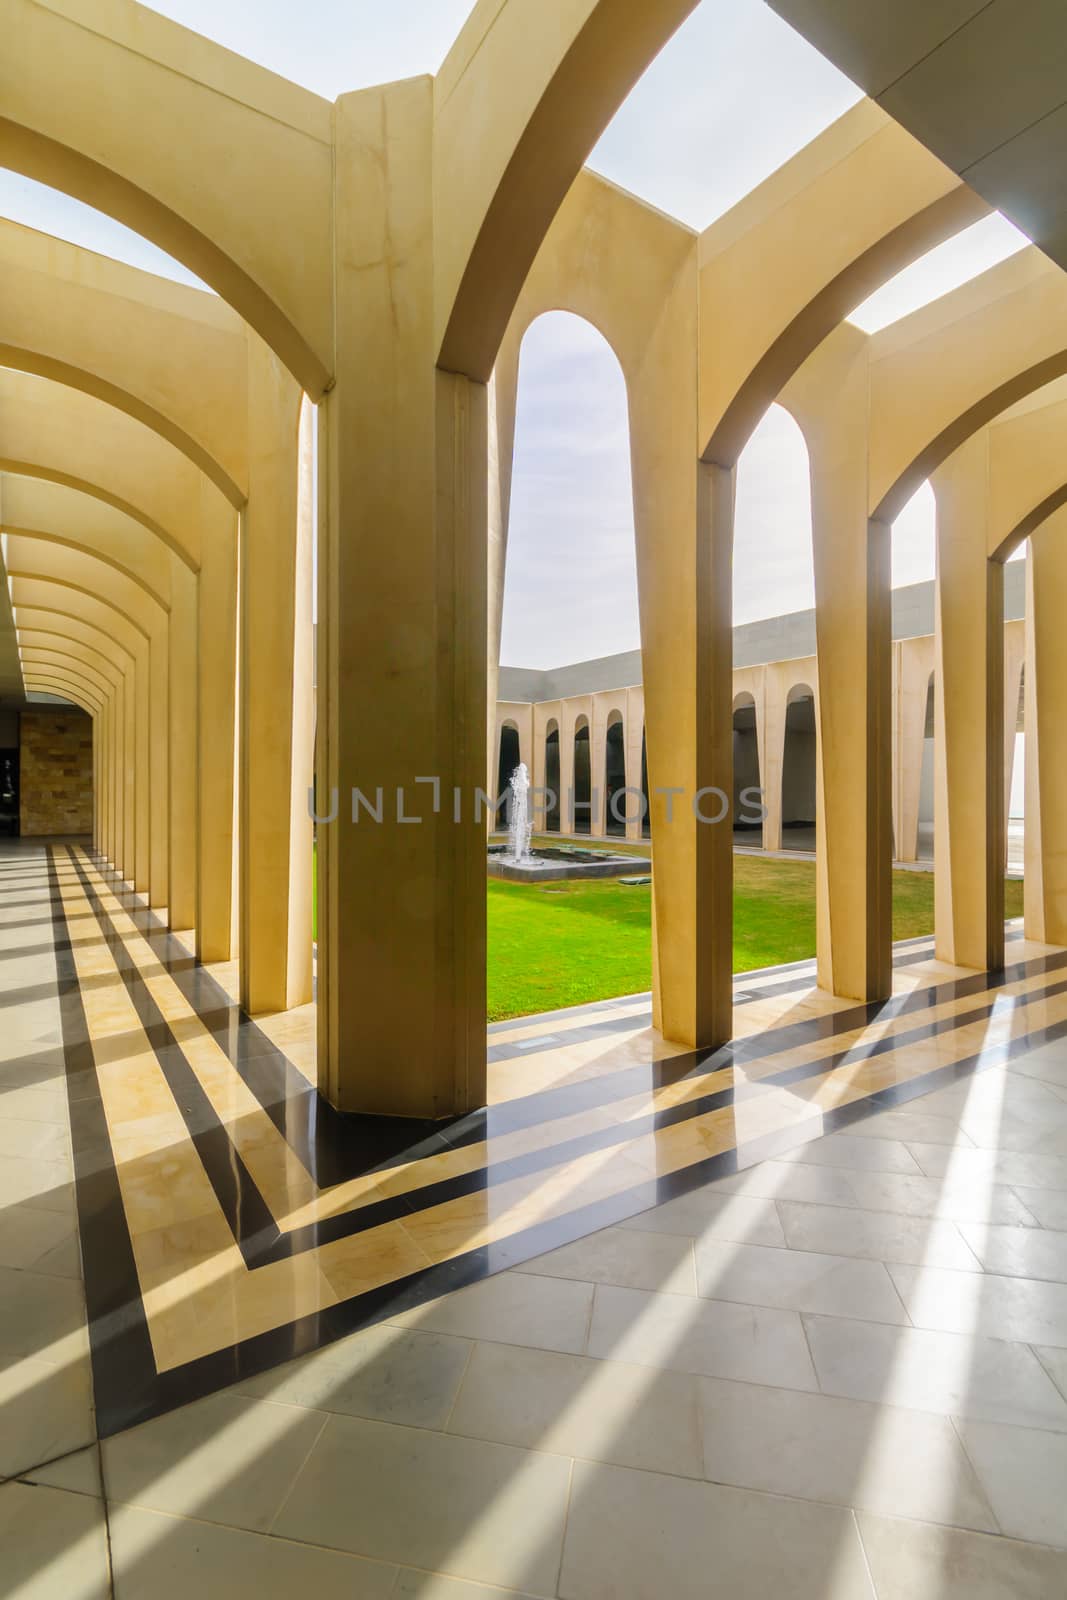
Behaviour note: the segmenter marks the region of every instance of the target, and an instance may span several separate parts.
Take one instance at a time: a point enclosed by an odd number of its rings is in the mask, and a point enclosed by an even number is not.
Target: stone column
[[[143,664],[138,669],[133,717],[133,772],[132,814],[133,848],[130,859],[130,871],[126,874],[138,893],[148,896],[150,882],[152,815],[151,732],[152,710],[152,647],[150,638],[146,641]]]
[[[788,689],[783,673],[766,669],[764,676],[763,712],[764,730],[763,749],[761,753],[761,779],[764,790],[764,803],[767,813],[763,826],[763,846],[766,851],[781,851],[782,845],[783,791],[782,793]]]
[[[120,776],[120,803],[123,807],[122,852],[120,869],[123,880],[135,885],[138,838],[146,836],[147,806],[139,829],[136,803],[138,790],[138,766],[144,775],[143,751],[139,747],[138,733],[145,729],[144,713],[147,706],[147,649],[139,652],[131,687],[124,697],[125,726],[123,732],[123,752],[124,766]]]
[[[150,660],[148,754],[150,789],[149,818],[149,904],[154,907],[169,907],[169,855],[170,833],[169,738],[170,720],[169,687],[170,626],[168,618],[162,617],[152,626],[149,648]]]
[[[432,79],[418,78],[341,97],[336,103],[336,383],[326,397],[319,431],[321,515],[318,624],[318,791],[323,812],[337,799],[337,818],[318,829],[318,1006],[320,1088],[344,1110],[426,1117],[444,1117],[480,1106],[485,1100],[485,822],[473,805],[487,772],[487,392],[485,386],[435,368],[433,297]],[[381,821],[352,817],[352,791],[358,788],[373,801],[381,791]]]
[[[841,325],[801,367],[782,395],[804,429],[810,456],[818,677],[817,699],[817,925],[819,986],[838,996],[862,1000],[884,999],[892,989],[891,627],[890,531],[888,525],[868,519],[867,340],[849,325]]]
[[[1004,720],[1003,724],[1004,768],[1005,868],[1008,848],[1007,829],[1009,816],[1021,687],[1025,693],[1023,677],[1027,648],[1027,624],[1025,619],[1015,619],[1004,624]],[[1029,591],[1029,572],[1025,580]]]
[[[893,737],[894,741],[894,848],[897,859],[910,862],[918,859],[918,838],[922,769],[930,675],[933,669],[934,643],[931,638],[899,640],[893,643],[894,681]]]
[[[988,503],[987,438],[983,431],[961,446],[932,478],[937,504],[935,723],[935,943],[937,959],[981,970],[1001,968],[1004,958],[1003,623],[1003,567],[987,556]]]
[[[193,930],[196,921],[198,854],[197,839],[197,764],[198,758],[197,655],[197,577],[178,557],[171,555],[171,604],[169,636],[169,862],[168,926],[174,930]]]
[[[313,834],[307,795],[312,783],[311,500],[311,420],[308,412],[301,455],[301,390],[266,345],[249,332],[249,495],[240,544],[240,705],[239,946],[242,1006],[251,1014],[282,1010],[311,1000],[311,897]]]
[[[202,544],[201,566],[197,588],[197,642],[198,812],[195,928],[197,958],[206,963],[230,961],[237,932],[233,912],[234,846],[234,788],[236,661],[237,517],[220,515],[208,525]]]
[[[1064,601],[1067,596],[1067,512],[1060,510],[1031,539],[1027,578],[1025,701],[1025,804],[1024,923],[1026,937],[1044,943],[1067,946],[1067,727],[1064,716],[1064,686],[1067,682],[1067,630],[1064,626]]]

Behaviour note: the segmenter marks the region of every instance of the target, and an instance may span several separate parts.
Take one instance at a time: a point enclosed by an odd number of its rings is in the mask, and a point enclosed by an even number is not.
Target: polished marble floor
[[[818,996],[807,965],[738,979],[738,1041],[713,1055],[672,1050],[651,1034],[647,995],[491,1028],[491,1109],[447,1128],[349,1124],[319,1105],[307,1080],[310,1016],[254,1028],[234,1011],[223,971],[206,974],[80,846],[0,848],[0,1385],[0,1569],[19,1600],[147,1596],[288,1596],[313,1583],[326,1595],[485,1600],[507,1593],[591,1600],[718,1594],[986,1600],[1067,1593],[1067,954],[1012,940],[1004,974],[970,975],[934,962],[927,941],[897,948],[894,1000],[863,1008]]]

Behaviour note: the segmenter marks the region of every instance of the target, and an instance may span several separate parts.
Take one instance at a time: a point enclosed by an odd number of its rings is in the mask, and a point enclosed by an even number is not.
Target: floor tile
[[[1024,1187],[1017,1187],[1014,1191],[1020,1201],[1033,1216],[1042,1227],[1067,1232],[1067,1189],[1048,1189]]]
[[[1067,1403],[1027,1345],[993,1339],[831,1318],[807,1317],[805,1326],[820,1386],[825,1393],[914,1409],[1067,1431]],[[959,1275],[961,1281],[970,1281],[971,1275]]]
[[[0,1369],[0,1477],[10,1477],[95,1441],[92,1387],[88,1357],[82,1357],[58,1366],[27,1356]]]
[[[226,1527],[162,1515],[136,1506],[115,1506],[110,1513],[111,1546],[115,1580],[115,1600],[203,1600],[291,1600],[298,1595],[311,1600],[385,1600],[395,1592],[396,1568],[345,1554]]]
[[[327,1419],[323,1413],[220,1393],[186,1406],[102,1442],[105,1487],[109,1500],[140,1505],[148,1509],[266,1532]]]
[[[1067,1398],[1067,1349],[1048,1346],[1034,1345],[1034,1350],[1042,1365],[1062,1394]]]
[[[840,1508],[767,1496],[740,1489],[576,1461],[559,1591],[564,1600],[706,1600],[709,1595],[766,1597],[787,1595],[790,1600],[875,1600],[851,1514]]]
[[[59,1489],[10,1482],[0,1487],[0,1540],[5,1591],[14,1600],[109,1600],[110,1590],[106,1528],[102,1502],[87,1495],[64,1492]]]
[[[796,1312],[608,1287],[597,1286],[587,1353],[599,1358],[692,1373],[812,1390],[817,1386],[800,1318]]]
[[[803,1498],[997,1531],[995,1520],[949,1418],[823,1395],[702,1379],[705,1474],[711,1480]]]
[[[74,1192],[69,1163],[38,1158],[22,1158],[9,1153],[0,1164],[0,1208],[19,1202],[74,1217]]]
[[[618,1227],[608,1227],[523,1264],[516,1270],[527,1273],[671,1293],[694,1294],[697,1289],[690,1238],[654,1232],[637,1232]]]
[[[592,1285],[582,1282],[540,1278],[527,1274],[507,1272],[390,1319],[394,1325],[416,1327],[467,1338],[489,1340],[580,1353],[584,1348],[593,1294]]]
[[[8,1364],[12,1358],[35,1356],[54,1365],[59,1365],[82,1357],[88,1349],[82,1284],[31,1271],[0,1268],[0,1305],[4,1308],[0,1321],[0,1365]]]
[[[1004,1534],[1038,1543],[1067,1547],[1067,1435],[1040,1430],[971,1421],[959,1421],[959,1433]]]
[[[551,1595],[555,1585],[564,1524],[571,1464],[566,1457],[335,1415],[330,1418],[276,1522],[276,1534],[348,1551],[381,1561],[401,1563],[490,1584]]]
[[[431,1428],[442,1428],[450,1411],[471,1352],[471,1341],[434,1333],[378,1325],[239,1384],[231,1392],[309,1408]]]
[[[867,1172],[849,1173],[854,1203],[864,1209],[956,1221],[972,1221],[1025,1226],[1034,1226],[1037,1219],[1016,1192],[1007,1186],[958,1182],[949,1178]]]
[[[447,1428],[452,1433],[682,1475],[702,1476],[702,1461],[696,1378],[689,1374],[502,1345],[477,1345]]]
[[[1067,1190],[1067,1161],[1062,1156],[982,1149],[954,1149],[946,1145],[914,1143],[909,1148],[925,1175],[938,1177],[947,1174],[955,1181],[974,1186],[976,1194],[983,1186],[1006,1185],[1018,1189],[1022,1187]]]
[[[1061,1282],[1067,1282],[1067,1232],[1057,1232],[1044,1228],[1024,1228],[962,1223],[959,1230],[987,1272]]]
[[[888,1269],[916,1327],[1023,1342],[1067,1346],[1067,1284],[1025,1278],[951,1272],[893,1264]]]
[[[719,1194],[706,1189],[699,1189],[646,1211],[622,1224],[625,1229],[666,1233],[760,1245],[783,1245],[785,1238],[773,1199],[754,1199],[741,1195]]]
[[[14,1087],[10,1086],[9,1068],[5,1065],[0,1071],[0,1119],[12,1118],[52,1124],[66,1129],[68,1125],[68,1103],[66,1091],[61,1079],[54,1083]]]
[[[832,1134],[799,1146],[778,1158],[783,1162],[795,1162],[804,1165],[822,1165],[845,1169],[916,1173],[921,1170],[903,1142],[883,1137],[859,1137],[851,1129],[849,1133]]]
[[[1067,1593],[1067,1554],[991,1535],[875,1516],[867,1511],[857,1513],[859,1529],[879,1600],[1046,1600]]]
[[[832,1167],[820,1162],[809,1164],[784,1159],[761,1163],[709,1185],[707,1192],[719,1195],[734,1195],[751,1198],[788,1199],[851,1206],[856,1202],[850,1172],[844,1168]],[[816,1143],[823,1148],[828,1141],[821,1140]],[[911,1171],[917,1171],[913,1163]]]
[[[100,1497],[102,1493],[99,1446],[94,1442],[91,1446],[61,1457],[20,1475],[22,1481]]]
[[[878,1261],[855,1260],[842,1255],[816,1253],[813,1249],[780,1249],[700,1240],[695,1247],[700,1294],[705,1298],[896,1323],[907,1322],[906,1314],[886,1270]]]
[[[412,1569],[401,1569],[396,1587],[392,1592],[393,1600],[533,1600],[532,1596],[520,1594],[513,1590],[503,1590],[431,1573],[419,1572]]]
[[[38,1120],[28,1120],[7,1116],[0,1116],[0,1159],[15,1155],[26,1160],[42,1160],[65,1166],[68,1176],[71,1170],[69,1135],[65,1124],[58,1125]]]
[[[1012,1075],[1041,1081],[1063,1088],[1067,1087],[1067,1058],[1060,1043],[1050,1046],[1043,1046],[1013,1060],[1009,1069]]]
[[[886,1111],[857,1121],[849,1130],[849,1138],[886,1140],[890,1139],[909,1145],[913,1142],[969,1147],[971,1142],[969,1136],[961,1129],[958,1115],[939,1115],[925,1108],[921,1099],[907,1109]]]
[[[978,1271],[977,1260],[954,1223],[891,1213],[782,1202],[779,1209],[789,1247],[800,1252],[812,1250],[882,1262],[916,1263],[960,1270]]]
[[[23,1204],[13,1204],[0,1211],[0,1266],[12,1268],[31,1268],[57,1245],[74,1236],[74,1219],[58,1213]]]

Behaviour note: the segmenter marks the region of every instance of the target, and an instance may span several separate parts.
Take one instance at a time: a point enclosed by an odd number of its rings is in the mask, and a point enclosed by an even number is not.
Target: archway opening
[[[641,832],[642,838],[650,839],[651,835],[646,735],[644,728],[642,734],[641,759]]]
[[[733,714],[733,807],[732,814],[735,845],[753,848],[763,845],[763,820],[759,810],[758,796],[753,792],[760,789],[761,783],[755,701],[751,694],[740,694],[735,700]]]
[[[789,692],[787,701],[782,776],[782,849],[813,852],[816,845],[816,762],[817,740],[814,693],[808,684],[796,684]]]
[[[626,818],[631,808],[628,804],[632,797],[617,798],[626,785],[624,727],[621,712],[612,711],[609,715],[605,739],[605,760],[603,777],[605,798],[605,822],[606,834],[624,838],[626,831]]]
[[[583,715],[576,723],[573,748],[573,833],[589,835],[591,831],[592,805],[592,782],[590,732],[588,721]]]
[[[548,725],[545,738],[545,788],[547,792],[542,798],[543,824],[546,832],[560,832],[560,783],[561,773],[559,727],[553,719]]]
[[[516,724],[511,721],[504,721],[500,733],[497,784],[496,792],[498,799],[496,814],[496,827],[506,827],[508,819],[508,801],[510,780],[521,759],[519,731]]]

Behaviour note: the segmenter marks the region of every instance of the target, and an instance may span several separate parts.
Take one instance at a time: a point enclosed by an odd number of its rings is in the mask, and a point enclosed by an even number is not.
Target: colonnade
[[[731,1035],[731,836],[661,797],[732,786],[731,570],[735,463],[756,421],[776,397],[797,417],[811,454],[817,630],[819,983],[839,996],[878,1001],[891,987],[892,754],[889,524],[916,484],[931,476],[938,502],[937,709],[944,812],[938,831],[939,954],[966,966],[1002,959],[1003,669],[996,637],[999,562],[1022,537],[1045,544],[1067,493],[1038,423],[1067,364],[1067,282],[1035,249],[871,339],[841,320],[881,282],[988,210],[978,196],[872,103],[862,102],[709,229],[698,235],[582,169],[590,149],[638,76],[696,0],[479,0],[439,73],[323,101],[129,1],[8,0],[0,162],[100,208],[171,253],[218,294],[181,287],[4,223],[0,232],[0,491],[0,517],[26,684],[71,693],[95,718],[98,848],[210,960],[239,959],[241,1000],[255,1014],[311,999],[312,729],[318,810],[338,819],[318,829],[317,1027],[320,1090],[341,1109],[442,1117],[485,1101],[485,834],[473,800],[484,786],[494,710],[519,345],[530,320],[552,306],[586,315],[616,350],[628,387],[654,873],[654,1022],[688,1046],[717,1044]],[[1045,747],[1035,779],[1043,854],[1031,924],[1067,943],[1054,701],[1058,669],[1052,623],[1036,611],[1027,684]],[[376,825],[348,820],[354,789],[406,797]],[[312,539],[318,568],[315,692],[310,671]]]
[[[502,794],[505,764],[501,756],[504,728],[514,729],[518,759],[526,763],[535,792],[538,828],[543,821],[551,795],[558,801],[558,831],[565,837],[617,835],[635,843],[649,832],[642,824],[650,801],[642,792],[642,761],[645,744],[644,697],[640,684],[576,694],[549,701],[497,701],[494,752],[494,799]],[[813,655],[754,664],[733,670],[732,710],[751,713],[753,750],[745,771],[739,771],[735,746],[733,798],[725,825],[751,821],[753,804],[741,798],[747,787],[758,787],[764,812],[758,840],[765,851],[783,849],[783,826],[795,820],[786,797],[787,733],[791,705],[812,705],[818,727],[818,661]],[[895,638],[892,647],[891,730],[893,855],[906,864],[920,859],[920,807],[927,745],[935,744],[928,729],[930,701],[935,681],[939,634]],[[1037,618],[1031,568],[1027,568],[1027,616],[1003,622],[1003,773],[1005,816],[1010,796],[1025,664],[1036,653],[1033,632]],[[579,819],[562,801],[573,781],[573,742],[579,725],[589,727],[592,802]],[[608,824],[608,728],[620,724],[625,795],[617,798]],[[1037,781],[1040,743],[1036,726],[1024,723],[1027,733],[1027,786]],[[554,787],[546,763],[547,742],[554,733],[559,738],[560,766]],[[1036,789],[1028,810],[1039,830],[1040,803]],[[708,798],[704,815],[715,816],[722,802]],[[938,789],[946,787],[947,762],[938,766]],[[1040,871],[1038,851],[1028,855],[1028,870]],[[793,776],[804,787],[807,772]]]

